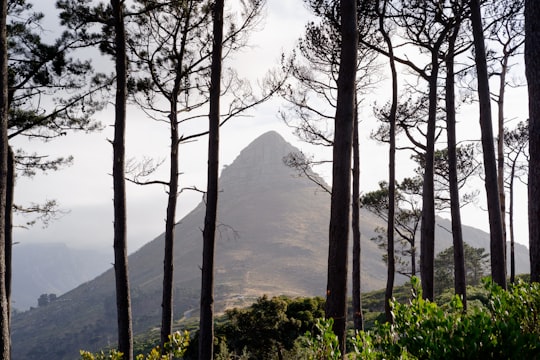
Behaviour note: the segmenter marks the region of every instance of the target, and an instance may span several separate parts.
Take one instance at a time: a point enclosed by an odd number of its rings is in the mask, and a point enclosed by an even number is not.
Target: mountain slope
[[[248,301],[262,295],[324,296],[326,284],[327,230],[329,219],[329,196],[308,180],[296,176],[294,172],[283,164],[283,157],[296,149],[275,132],[269,132],[259,137],[243,150],[231,165],[223,170],[220,179],[220,191],[215,267],[215,297],[217,310]],[[13,359],[76,359],[79,349],[96,350],[107,345],[116,346],[116,318],[113,271],[109,270],[95,279],[82,285],[60,297],[48,306],[35,309],[13,317]],[[178,319],[196,312],[199,304],[200,268],[202,253],[202,230],[204,218],[204,202],[202,202],[176,225],[175,256],[175,291],[174,318]],[[129,262],[135,334],[158,325],[160,321],[163,249],[163,236],[160,235],[129,257]],[[362,286],[364,291],[382,288],[385,282],[386,270],[381,258],[382,253],[370,239],[374,234],[373,229],[384,224],[372,214],[362,211]],[[447,232],[441,232],[436,239],[441,249],[450,246],[451,238]],[[487,234],[482,233],[485,241],[489,241]]]
[[[110,266],[112,262],[112,254],[104,250],[88,249],[83,250],[70,248],[64,244],[56,243],[34,243],[30,244],[17,244],[13,249],[12,306],[20,312],[36,306],[38,297],[42,294],[53,294],[60,295],[87,281],[94,278]]]

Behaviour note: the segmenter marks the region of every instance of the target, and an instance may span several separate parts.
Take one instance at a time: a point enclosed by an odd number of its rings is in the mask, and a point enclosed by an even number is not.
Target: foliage
[[[379,324],[371,331],[358,333],[353,340],[354,353],[348,358],[375,359],[469,359],[488,358],[492,359],[533,358],[540,355],[540,326],[536,320],[540,312],[540,285],[519,282],[507,291],[492,283],[489,279],[485,281],[485,287],[489,292],[488,301],[485,307],[470,309],[468,313],[464,312],[461,300],[455,295],[448,304],[441,306],[422,298],[418,279],[413,278],[413,285],[417,296],[408,304],[392,303],[395,319],[395,324]]]
[[[406,178],[400,183],[396,182],[395,197],[396,205],[394,223],[396,252],[395,250],[395,260],[397,264],[397,272],[406,276],[416,276],[416,261],[417,255],[416,238],[416,234],[419,227],[421,216],[421,210],[420,197],[422,186],[422,180],[419,176],[412,178]],[[386,221],[388,217],[389,195],[388,183],[382,180],[379,184],[379,189],[365,194],[359,199],[362,207],[369,210],[382,219]],[[387,241],[386,228],[382,227],[378,227],[374,230],[379,234],[371,240],[376,242],[381,249],[386,250],[387,246]],[[383,255],[383,260],[387,263],[387,255]]]
[[[308,332],[298,340],[303,345],[305,358],[311,360],[320,360],[333,359],[337,360],[341,359],[341,353],[339,347],[339,340],[332,330],[333,324],[333,318],[327,319],[318,319],[315,325],[316,331],[314,335]]]
[[[177,331],[170,335],[169,336],[169,341],[165,345],[165,352],[162,354],[159,347],[155,347],[149,351],[147,355],[141,354],[136,356],[136,360],[158,360],[181,359],[186,351],[190,343],[190,337],[189,332],[185,331],[181,333]],[[94,354],[90,352],[82,350],[80,352],[81,360],[123,360],[123,354],[114,349],[106,353],[102,351],[98,353]]]
[[[320,298],[288,298],[283,296],[270,298],[263,296],[248,308],[227,310],[225,314],[225,320],[216,324],[215,329],[215,354],[223,358],[231,357],[235,358],[264,359],[280,358],[289,352],[294,352],[297,339],[308,331],[314,331],[316,319],[324,317],[324,300]],[[186,359],[197,359],[198,338],[196,334],[185,355]]]
[[[475,248],[464,242],[464,252],[466,276],[466,284],[474,286],[479,285],[488,270],[488,261],[489,254],[486,253],[484,248]],[[435,293],[440,294],[445,288],[453,287],[454,281],[454,250],[452,246],[439,253],[435,259],[435,267],[434,271],[435,281]]]

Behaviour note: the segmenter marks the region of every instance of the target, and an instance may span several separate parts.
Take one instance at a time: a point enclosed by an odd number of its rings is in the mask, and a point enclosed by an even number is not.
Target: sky
[[[112,249],[113,234],[112,148],[108,140],[112,140],[113,109],[112,105],[95,116],[107,127],[101,132],[89,134],[73,134],[48,142],[17,140],[15,146],[45,154],[61,156],[74,155],[74,164],[68,168],[31,178],[19,178],[16,185],[15,202],[23,204],[55,198],[66,213],[45,228],[38,224],[29,229],[14,228],[14,241],[21,243],[46,242],[60,242],[72,247],[83,248],[95,247]],[[249,45],[230,62],[242,75],[251,79],[255,87],[258,80],[263,78],[267,70],[279,65],[282,53],[290,53],[299,39],[310,16],[302,1],[267,0],[266,16],[250,39]],[[279,99],[273,99],[250,112],[248,116],[233,119],[221,129],[220,144],[221,148],[220,163],[222,167],[231,163],[243,148],[264,132],[274,130],[280,133],[285,139],[305,152],[320,158],[330,159],[330,153],[299,141],[279,117],[277,112],[286,105]],[[167,196],[162,186],[139,186],[127,184],[128,248],[131,253],[164,231]],[[363,192],[374,190],[380,180],[387,177],[387,156],[387,147],[370,141],[369,136],[375,125],[370,107],[375,102],[385,101],[390,88],[382,88],[367,95],[361,115],[365,119],[361,124],[361,184]],[[132,105],[128,111],[126,150],[128,158],[141,159],[145,157],[166,159],[169,149],[168,126],[148,119]],[[180,186],[205,189],[207,141],[205,136],[198,141],[180,146]],[[521,120],[526,119],[527,100],[525,87],[511,90],[507,99],[507,118]],[[478,204],[464,207],[462,218],[464,224],[488,230],[485,198],[481,195]],[[467,138],[479,138],[477,103],[461,109],[459,126]],[[517,198],[516,215],[517,241],[527,245],[526,200],[526,188],[522,185]],[[186,190],[178,198],[177,221],[191,211],[201,200],[201,193]],[[398,165],[398,178],[410,175],[411,167],[404,156],[402,165]],[[55,27],[56,22],[53,15],[46,18],[45,26]],[[164,165],[157,177],[166,180],[168,167]],[[330,183],[329,169],[322,169],[322,176]],[[184,127],[179,130],[188,135],[191,129]],[[474,185],[483,191],[482,183],[478,182]]]

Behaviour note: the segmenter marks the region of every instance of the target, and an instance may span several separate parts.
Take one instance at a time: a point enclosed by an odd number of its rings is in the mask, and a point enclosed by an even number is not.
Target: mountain
[[[12,274],[12,307],[18,311],[28,310],[32,306],[37,306],[37,299],[42,294],[53,294],[60,295],[87,281],[94,278],[110,266],[113,257],[110,251],[95,249],[75,249],[60,243],[33,243],[31,244],[17,244],[13,247]]]
[[[298,177],[295,172],[283,164],[283,156],[299,150],[286,142],[277,132],[268,132],[256,139],[240,153],[233,163],[223,169],[220,179],[220,193],[215,265],[215,299],[217,312],[231,306],[243,305],[262,295],[324,296],[326,284],[327,242],[327,229],[329,221],[329,196],[304,177]],[[112,268],[93,280],[83,284],[45,306],[14,316],[12,325],[13,359],[76,359],[79,349],[96,350],[108,345],[116,346],[116,317],[114,283]],[[202,257],[202,232],[204,217],[204,202],[202,202],[176,225],[174,286],[175,290],[174,319],[188,317],[198,310],[200,291],[200,268]],[[163,248],[164,237],[160,235],[129,257],[134,333],[141,333],[160,324]],[[384,287],[386,272],[381,251],[370,238],[375,236],[374,229],[385,224],[373,214],[363,211],[361,215],[362,231],[362,289],[366,291]],[[464,231],[466,240],[472,239],[488,249],[489,239],[488,234],[465,227]],[[438,249],[443,249],[451,245],[451,235],[440,228],[437,234]]]

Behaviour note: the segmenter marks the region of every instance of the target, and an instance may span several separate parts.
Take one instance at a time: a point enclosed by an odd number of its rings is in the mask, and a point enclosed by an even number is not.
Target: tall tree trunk
[[[492,125],[489,83],[481,13],[479,0],[471,0],[471,20],[473,32],[478,85],[478,92],[480,107],[480,121],[483,155],[485,174],[485,182],[490,228],[491,273],[493,281],[502,287],[506,289],[505,248],[501,216],[497,178],[497,166],[496,161]]]
[[[350,205],[351,155],[352,132],[355,112],[355,101],[358,33],[357,28],[357,5],[355,0],[340,0],[341,18],[341,38],[340,65],[338,79],[338,89],[335,122],[335,131],[333,149],[333,161],[331,205],[330,214],[328,266],[326,310],[326,316],[334,320],[334,331],[339,340],[342,356],[345,355],[346,321],[347,271]]]
[[[13,223],[13,215],[14,193],[15,178],[14,155],[11,146],[8,145],[7,179],[6,196],[5,219],[5,253],[6,275],[5,282],[9,324],[11,324],[11,299],[12,277],[12,253],[13,239],[12,235]]]
[[[125,30],[124,25],[123,0],[111,0],[114,21],[116,58],[116,77],[115,118],[113,148],[113,180],[114,202],[114,263],[116,286],[116,295],[118,330],[118,348],[123,354],[125,360],[133,360],[133,342],[130,293],[129,286],[128,271],[126,221],[125,159],[125,138],[127,83],[127,64]]]
[[[170,165],[168,201],[166,215],[164,254],[164,263],[162,302],[162,319],[160,335],[161,335],[160,342],[162,352],[164,352],[164,346],[169,340],[169,336],[172,332],[173,314],[173,302],[174,250],[175,226],[176,212],[178,192],[179,162],[178,154],[179,140],[179,136],[177,114],[177,107],[178,87],[175,85],[170,105],[171,111],[169,115],[171,144],[170,155]]]
[[[437,83],[439,67],[438,53],[438,49],[432,52],[432,68],[429,80],[429,110],[426,138],[426,145],[424,175],[423,183],[422,198],[421,237],[420,265],[423,295],[425,299],[434,300],[434,257],[435,223],[434,178],[434,162],[437,104]]]
[[[354,329],[359,331],[364,329],[361,295],[361,244],[360,221],[360,205],[359,201],[360,197],[360,152],[359,137],[358,108],[356,108],[355,115],[355,120],[353,126],[353,170],[352,174],[353,178],[352,183],[352,221],[353,243],[353,260],[352,283],[352,295],[353,317]]]
[[[6,231],[6,197],[8,181],[8,136],[7,132],[8,126],[8,61],[7,52],[8,48],[7,39],[7,0],[3,0],[0,5],[0,82],[1,86],[0,107],[0,209],[4,209],[0,214],[0,342],[0,358],[7,360],[11,358],[10,350],[11,344],[10,338],[8,301],[6,291],[6,264],[5,251],[6,241],[5,237]]]
[[[509,194],[509,219],[510,241],[510,283],[514,285],[515,279],[515,249],[514,216],[514,187],[515,165],[516,167],[515,161],[513,161],[510,175]]]
[[[185,76],[183,66],[188,33],[190,28],[190,23],[193,6],[193,2],[191,1],[186,6],[188,9],[185,19],[180,46],[180,50],[178,51],[175,78],[173,87],[170,95],[169,102],[170,111],[169,115],[170,137],[170,163],[168,189],[169,189],[166,216],[164,254],[164,264],[162,299],[162,318],[160,334],[160,343],[162,354],[165,352],[165,345],[168,341],[173,329],[174,275],[174,246],[177,202],[178,197],[179,177],[179,153],[178,105],[178,101],[181,91],[181,84]]]
[[[529,107],[529,154],[530,152],[528,183],[528,192],[529,240],[529,244],[531,271],[531,282],[540,282],[540,99],[540,3],[536,0],[525,0],[525,58],[526,74],[528,85]]]
[[[508,62],[509,54],[507,54],[505,49],[503,54],[502,65],[499,83],[499,91],[497,100],[498,116],[498,128],[497,151],[497,165],[498,185],[500,208],[502,228],[503,228],[503,241],[505,245],[505,260],[506,258],[506,242],[507,238],[506,231],[506,201],[505,197],[504,174],[505,163],[504,146],[504,100],[506,84],[506,76],[508,69]]]
[[[449,186],[451,213],[453,243],[454,253],[454,277],[455,293],[459,295],[462,299],[464,310],[467,308],[465,264],[460,205],[457,163],[456,119],[455,102],[455,76],[454,72],[455,42],[459,29],[459,23],[453,30],[453,32],[449,39],[448,50],[446,61],[447,74],[446,78],[445,95],[447,121],[448,162],[449,174]]]
[[[379,29],[388,48],[388,55],[391,72],[392,86],[392,95],[390,111],[388,116],[389,124],[389,163],[388,168],[389,172],[388,191],[388,206],[387,229],[387,279],[385,293],[385,311],[386,321],[392,323],[394,321],[390,302],[393,297],[393,291],[395,276],[395,218],[396,196],[396,168],[395,164],[396,144],[396,120],[398,96],[398,92],[397,73],[393,49],[393,45],[390,37],[384,26],[387,2],[386,0],[378,4]],[[412,264],[414,274],[414,257]],[[413,257],[415,256],[413,251]]]
[[[213,339],[214,335],[213,318],[213,311],[214,299],[213,295],[214,281],[214,263],[215,235],[217,214],[218,192],[219,146],[220,103],[222,60],[223,22],[224,0],[216,0],[213,9],[213,45],[211,71],[209,126],[208,161],[208,180],[206,198],[206,210],[203,237],[203,257],[200,314],[199,360],[211,360],[213,356]]]

